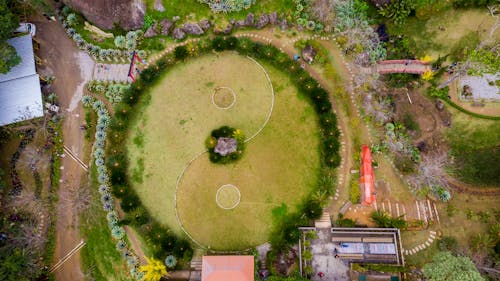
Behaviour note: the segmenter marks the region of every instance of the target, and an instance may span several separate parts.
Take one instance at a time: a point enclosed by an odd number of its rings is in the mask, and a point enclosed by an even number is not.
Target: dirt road
[[[41,44],[37,54],[42,61],[42,65],[38,67],[38,73],[43,74],[50,74],[54,76],[53,90],[57,94],[64,116],[63,130],[64,140],[64,145],[70,149],[80,159],[84,158],[82,154],[82,149],[84,142],[84,136],[80,128],[84,118],[82,109],[79,105],[85,81],[91,78],[94,63],[88,55],[79,51],[74,44],[66,35],[60,23],[47,21],[41,18],[34,22],[37,27],[37,34],[35,39]],[[74,248],[81,240],[78,229],[74,224],[75,210],[60,203],[66,201],[61,197],[69,195],[64,190],[70,187],[79,187],[84,173],[80,166],[70,157],[63,157],[62,162],[61,184],[58,191],[59,203],[57,208],[56,239],[54,258],[54,264]],[[77,253],[69,259],[55,272],[56,280],[84,280],[80,265],[80,257]]]

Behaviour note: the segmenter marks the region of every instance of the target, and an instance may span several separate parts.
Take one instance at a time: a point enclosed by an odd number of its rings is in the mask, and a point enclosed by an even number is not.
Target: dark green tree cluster
[[[408,225],[406,221],[401,217],[403,216],[396,218],[392,218],[388,213],[381,211],[376,211],[371,214],[371,219],[378,227],[387,228],[391,228],[406,229]]]
[[[21,59],[17,54],[15,49],[6,42],[12,36],[12,32],[19,26],[19,21],[16,15],[12,11],[14,3],[10,0],[0,0],[0,73],[6,73],[14,66],[20,63]]]
[[[403,24],[408,17],[411,13],[416,7],[415,0],[392,0],[387,5],[378,7],[380,8],[379,12],[381,15],[392,20],[397,24]]]

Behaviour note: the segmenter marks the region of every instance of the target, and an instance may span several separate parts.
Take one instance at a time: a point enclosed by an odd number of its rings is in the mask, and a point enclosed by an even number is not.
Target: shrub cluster
[[[124,93],[130,86],[129,84],[121,83],[107,82],[103,82],[92,80],[87,85],[87,89],[91,92],[103,95],[113,104],[119,103],[122,99]]]
[[[209,154],[209,158],[211,162],[216,163],[224,164],[228,163],[233,162],[241,158],[243,154],[245,137],[241,130],[232,128],[227,126],[223,126],[219,128],[212,131],[209,137],[205,140],[205,145],[208,150]],[[236,140],[237,144],[236,151],[235,151],[224,156],[214,151],[219,139],[223,137],[226,138],[232,138]]]
[[[249,9],[255,2],[255,0],[198,0],[198,2],[207,4],[213,12],[217,13],[222,12],[226,13],[229,12],[238,12],[244,9]]]

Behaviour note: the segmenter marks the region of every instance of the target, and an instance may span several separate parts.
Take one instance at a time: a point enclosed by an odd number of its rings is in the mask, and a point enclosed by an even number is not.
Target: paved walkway
[[[385,60],[387,61],[382,61],[377,64],[377,72],[381,74],[394,73],[402,73],[421,74],[427,71],[431,71],[431,66],[426,63],[422,62],[418,60]]]
[[[108,64],[96,63],[93,70],[93,75],[92,79],[99,81],[114,81],[127,82],[131,82],[129,78],[128,79],[129,64]]]
[[[345,281],[349,280],[348,275],[348,266],[346,261],[336,258],[331,254],[334,252],[335,246],[331,239],[331,228],[327,229],[324,229],[317,231],[318,235],[318,239],[311,240],[311,247],[313,259],[312,258],[313,275],[311,280],[316,281],[328,280],[333,281]],[[318,272],[323,272],[324,274],[323,279],[318,276]]]

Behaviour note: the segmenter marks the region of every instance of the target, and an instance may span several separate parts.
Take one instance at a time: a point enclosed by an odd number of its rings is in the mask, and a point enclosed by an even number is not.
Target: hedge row
[[[448,98],[440,98],[444,101],[451,106],[460,111],[464,113],[473,117],[484,119],[493,120],[500,120],[500,116],[492,116],[480,114],[469,111],[458,105],[452,101]]]
[[[153,84],[173,65],[183,62],[186,58],[213,51],[235,50],[242,55],[246,55],[261,59],[289,74],[293,82],[300,92],[307,97],[317,112],[321,133],[321,147],[322,171],[329,171],[339,165],[340,161],[339,150],[340,146],[336,115],[333,113],[328,93],[295,61],[291,60],[288,56],[272,46],[253,42],[247,38],[226,37],[216,37],[212,39],[202,39],[196,43],[188,46],[178,46],[173,53],[157,61],[155,65],[143,70],[138,80],[125,92],[121,103],[115,106],[115,114],[110,123],[108,137],[109,141],[106,164],[109,171],[113,195],[121,199],[121,207],[128,215],[122,223],[134,225],[147,239],[154,251],[154,256],[158,258],[165,258],[170,252],[179,257],[189,258],[192,252],[187,241],[173,236],[167,228],[161,226],[153,220],[141,203],[139,198],[131,187],[127,173],[127,152],[125,148],[125,143],[130,120],[134,119],[135,112],[131,109],[138,103],[142,94]],[[288,216],[281,225],[276,228],[274,246],[290,245],[298,241],[299,235],[297,227],[321,216],[322,209],[321,204],[333,191],[334,181],[330,172],[323,172],[318,183],[318,190],[327,195],[320,199],[311,197],[305,201],[299,212]]]

